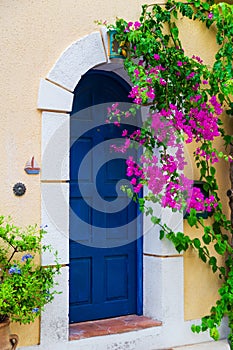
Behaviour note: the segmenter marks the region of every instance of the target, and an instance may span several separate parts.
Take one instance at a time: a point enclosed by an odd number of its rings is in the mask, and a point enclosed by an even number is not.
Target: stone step
[[[176,347],[169,349],[170,350],[230,350],[230,347],[227,340],[222,340],[216,342],[212,341],[207,343],[203,343],[199,344]]]

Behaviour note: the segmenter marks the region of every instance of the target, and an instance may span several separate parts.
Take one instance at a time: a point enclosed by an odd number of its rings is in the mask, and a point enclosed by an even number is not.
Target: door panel
[[[128,102],[128,86],[113,74],[103,72],[89,71],[81,80],[76,89],[71,117],[70,186],[70,322],[76,322],[125,315],[138,312],[138,282],[141,278],[138,266],[138,247],[142,242],[136,238],[140,235],[137,225],[137,205],[132,201],[120,190],[118,181],[126,177],[126,170],[125,159],[109,159],[109,145],[106,146],[106,141],[121,137],[123,126],[119,128],[105,123],[106,115],[106,106],[102,107],[101,103],[120,101]],[[91,152],[97,146],[97,153]],[[98,105],[98,108],[85,108]]]

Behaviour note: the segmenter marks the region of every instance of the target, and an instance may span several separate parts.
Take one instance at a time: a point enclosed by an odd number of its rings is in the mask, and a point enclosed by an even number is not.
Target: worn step
[[[212,341],[207,343],[196,344],[194,345],[190,345],[178,347],[174,347],[168,350],[230,350],[230,347],[227,340],[222,340],[216,342]]]

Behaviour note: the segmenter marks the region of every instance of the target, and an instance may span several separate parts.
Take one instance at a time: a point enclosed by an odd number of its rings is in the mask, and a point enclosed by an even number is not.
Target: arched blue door
[[[126,178],[126,168],[124,159],[112,159],[108,157],[110,151],[108,146],[101,149],[101,145],[108,140],[120,138],[123,129],[106,123],[106,103],[117,102],[128,102],[129,86],[117,74],[101,71],[91,70],[82,77],[74,92],[74,101],[71,116],[70,133],[71,137],[70,158],[70,293],[70,323],[118,316],[137,313],[142,314],[142,239],[139,230],[137,205],[117,190],[116,185],[119,180]],[[116,210],[113,210],[116,198],[118,200]],[[96,152],[92,154],[91,151],[96,148]]]

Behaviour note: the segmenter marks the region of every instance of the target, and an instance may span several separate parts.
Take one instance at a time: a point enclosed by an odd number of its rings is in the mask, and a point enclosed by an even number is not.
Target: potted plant
[[[57,253],[54,254],[55,262],[54,266],[40,266],[39,261],[41,253],[47,249],[51,250],[50,246],[42,245],[42,239],[46,231],[42,228],[36,226],[29,226],[24,229],[13,224],[10,218],[6,219],[4,216],[0,216],[0,348],[5,350],[16,349],[18,341],[17,335],[10,335],[9,327],[10,321],[26,324],[34,321],[36,317],[40,316],[45,305],[54,299],[54,295],[58,293],[53,287],[57,284],[53,278],[60,273],[60,266],[57,260]]]

